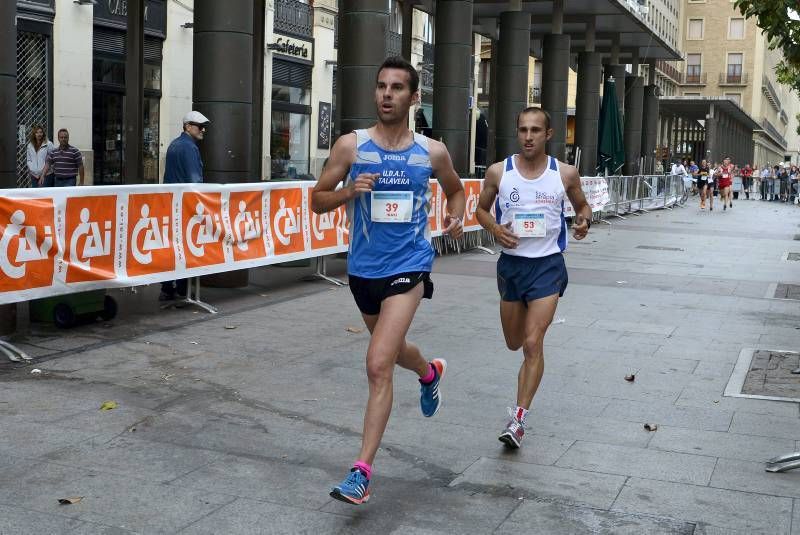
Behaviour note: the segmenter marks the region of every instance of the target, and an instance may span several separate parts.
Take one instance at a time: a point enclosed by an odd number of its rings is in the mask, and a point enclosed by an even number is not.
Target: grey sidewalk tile
[[[603,417],[585,417],[573,416],[563,417],[551,415],[546,416],[537,414],[533,411],[528,416],[527,426],[533,433],[553,436],[562,438],[628,446],[635,446],[644,447],[650,439],[649,434],[643,430],[641,424]]]
[[[614,535],[639,535],[645,533],[649,535],[694,535],[694,525],[684,522],[650,516],[620,513],[584,507],[571,506],[532,500],[525,500],[498,529],[498,533],[521,533],[543,535],[563,535],[583,533]]]
[[[439,533],[460,533],[481,534],[490,533],[518,506],[518,499],[504,491],[496,492],[492,489],[475,489],[467,493],[459,488],[453,488],[434,485],[432,481],[401,481],[376,478],[371,485],[371,497],[367,507],[359,508],[332,499],[321,511],[357,518],[382,518],[394,526],[394,530],[400,533],[398,524]]]
[[[766,496],[757,494],[681,484],[631,478],[626,484],[611,509],[615,511],[668,517],[688,522],[701,522],[725,529],[741,530],[750,533],[776,533],[785,534],[789,532],[792,504],[792,500],[788,498]]]
[[[76,519],[54,513],[44,513],[33,511],[19,507],[0,504],[0,534],[17,535],[40,535],[46,533],[58,534],[65,533],[73,533],[86,524]]]
[[[753,414],[744,412],[738,412],[734,414],[732,423],[730,428],[730,432],[734,433],[800,440],[800,418],[794,418]]]
[[[786,402],[745,398],[727,397],[722,394],[722,390],[715,388],[710,389],[697,386],[685,388],[675,403],[677,406],[710,408],[723,410],[792,418],[798,416],[798,404],[793,402]]]
[[[602,508],[608,508],[611,504],[625,481],[625,477],[547,466],[535,465],[482,458],[451,483],[451,487],[472,490],[491,488],[505,489],[512,495],[550,499],[562,502]]]
[[[13,466],[5,467],[0,473],[0,503],[19,506],[42,512],[60,514],[64,516],[76,517],[80,511],[76,508],[58,508],[57,499],[79,495],[83,495],[79,481],[93,473],[86,470],[39,461],[27,461]]]
[[[234,502],[224,506],[179,531],[183,535],[216,535],[224,533],[234,533],[242,535],[314,534],[331,533],[352,534],[368,532],[385,532],[386,524],[380,521],[361,518],[354,518],[302,508],[244,499],[240,498]]]
[[[625,400],[613,400],[603,413],[601,417],[635,422],[648,423],[702,430],[728,431],[733,413],[728,411],[669,405],[647,403]]]
[[[131,476],[152,481],[166,482],[207,464],[220,456],[218,453],[134,438],[132,432],[100,443],[88,441],[48,454],[47,459],[55,463],[116,474]]]
[[[73,429],[66,429],[47,424],[21,421],[11,421],[5,420],[0,435],[0,456],[7,454],[12,454],[24,452],[27,457],[36,457],[59,450],[67,446],[79,443],[99,434],[98,432]]]
[[[627,447],[587,442],[576,442],[556,464],[557,466],[610,474],[614,474],[700,485],[708,484],[716,463],[716,458],[680,453],[666,452],[648,449]]]
[[[791,451],[794,447],[794,441],[786,439],[735,434],[726,432],[704,431],[666,426],[660,426],[648,446],[649,448],[669,451],[689,453],[714,457],[762,462],[783,452]]]
[[[800,534],[800,500],[794,499],[794,507],[792,519],[792,530],[791,534],[796,535]]]
[[[610,381],[595,380],[591,378],[565,377],[562,388],[567,392],[597,397],[614,398],[637,402],[658,403],[671,403],[675,401],[684,386],[676,381],[671,384],[648,386],[635,383],[626,383],[623,375]]]
[[[319,508],[328,501],[328,492],[333,485],[339,482],[339,476],[312,466],[305,466],[294,463],[262,460],[253,460],[241,457],[227,456],[218,461],[188,474],[174,481],[173,485],[198,491],[218,492],[234,496],[265,500],[286,505],[301,503],[310,508]],[[347,464],[342,462],[343,469],[341,477],[345,475]]]
[[[763,462],[755,462],[727,459],[720,459],[709,486],[721,488],[796,498],[800,498],[800,474],[797,470],[780,473],[771,473],[765,471]],[[788,450],[781,453],[789,453]]]
[[[629,322],[623,322],[603,319],[605,320],[599,320],[593,324],[593,328],[598,329],[604,329],[609,331],[661,335],[669,335],[675,330],[676,326],[663,323]]]

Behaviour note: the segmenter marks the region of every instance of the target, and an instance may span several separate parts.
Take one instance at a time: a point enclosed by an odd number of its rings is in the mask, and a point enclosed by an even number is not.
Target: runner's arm
[[[460,178],[453,167],[452,160],[446,147],[443,143],[430,139],[430,157],[433,173],[442,187],[447,200],[447,212],[444,222],[444,232],[454,239],[460,238],[463,234],[463,220],[465,209],[465,198],[463,186]]]
[[[573,227],[575,239],[580,240],[587,235],[592,215],[591,208],[586,200],[581,186],[581,182],[578,170],[574,166],[568,165],[561,165],[561,174],[567,196],[572,204],[576,215],[574,221]]]
[[[311,203],[312,210],[319,214],[328,212],[347,202],[358,195],[355,184],[336,190],[337,185],[343,181],[355,159],[356,145],[356,134],[349,134],[340,137],[335,143],[331,151],[330,156],[312,192]]]
[[[476,214],[479,222],[483,228],[490,232],[501,245],[506,248],[516,248],[519,242],[519,237],[514,234],[510,228],[510,225],[504,226],[497,223],[491,213],[491,209],[499,192],[499,184],[502,176],[503,164],[501,161],[490,166],[487,170],[484,182],[484,186],[479,198]]]

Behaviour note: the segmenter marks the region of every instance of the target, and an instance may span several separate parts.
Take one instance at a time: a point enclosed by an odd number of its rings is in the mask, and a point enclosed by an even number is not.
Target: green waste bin
[[[104,289],[37,299],[30,302],[30,321],[51,322],[62,328],[69,328],[80,322],[94,321],[99,317],[107,321],[113,319],[117,313],[117,303],[111,296],[107,295]]]

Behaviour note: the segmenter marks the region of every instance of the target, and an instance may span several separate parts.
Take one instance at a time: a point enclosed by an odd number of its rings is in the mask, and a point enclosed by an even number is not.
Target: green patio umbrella
[[[624,163],[625,153],[623,142],[623,134],[619,111],[616,94],[616,84],[613,77],[609,77],[605,82],[599,124],[598,162],[597,171],[602,172],[607,171],[610,175],[618,174]]]

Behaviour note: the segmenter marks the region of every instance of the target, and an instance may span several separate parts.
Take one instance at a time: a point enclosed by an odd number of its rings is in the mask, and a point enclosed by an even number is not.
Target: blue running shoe
[[[435,378],[430,384],[421,384],[420,403],[422,414],[426,417],[433,417],[442,405],[442,398],[440,390],[440,383],[446,371],[447,363],[444,359],[435,359],[431,362],[435,371]]]
[[[330,496],[338,500],[355,505],[361,504],[367,502],[370,496],[368,491],[369,479],[359,470],[354,467],[344,481],[331,490]]]

